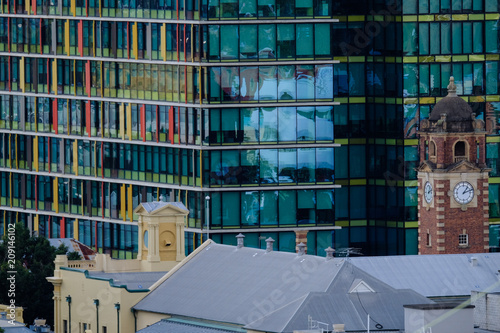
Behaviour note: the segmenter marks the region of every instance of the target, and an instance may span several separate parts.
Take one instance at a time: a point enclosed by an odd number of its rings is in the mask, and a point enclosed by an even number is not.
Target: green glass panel
[[[260,210],[261,214],[260,219],[260,225],[278,225],[278,191],[260,191]]]
[[[330,55],[330,43],[326,43],[323,41],[330,41],[330,32],[331,28],[330,24],[326,23],[321,23],[323,24],[315,24],[315,55],[317,56],[326,55]]]
[[[278,197],[279,217],[279,225],[296,225],[296,209],[297,205],[296,200],[296,191],[279,191]]]

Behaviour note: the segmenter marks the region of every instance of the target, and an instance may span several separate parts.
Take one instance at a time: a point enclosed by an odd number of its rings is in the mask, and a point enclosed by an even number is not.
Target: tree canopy
[[[56,254],[65,254],[68,248],[62,245],[58,248],[52,247],[47,239],[43,237],[35,237],[31,236],[29,231],[22,223],[17,223],[15,230],[15,244],[5,234],[0,245],[0,257],[3,259],[0,267],[0,290],[7,291],[0,293],[0,303],[5,304],[11,304],[11,299],[14,299],[16,306],[21,306],[25,309],[23,315],[25,323],[32,324],[35,318],[42,318],[46,319],[48,324],[53,325],[53,285],[45,279],[53,275],[54,269],[54,261]],[[8,291],[10,283],[6,278],[12,275],[9,271],[16,271],[15,278],[15,297],[9,297]],[[13,270],[8,261],[9,247],[15,249],[15,266]]]

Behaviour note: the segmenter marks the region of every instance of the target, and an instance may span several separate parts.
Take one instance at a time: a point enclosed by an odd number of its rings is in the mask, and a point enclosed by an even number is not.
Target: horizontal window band
[[[166,60],[168,61],[158,60],[139,59],[115,58],[105,57],[71,56],[48,54],[9,52],[0,52],[0,56],[11,57],[23,57],[41,59],[56,59],[71,60],[104,62],[121,63],[151,64],[156,65],[166,65],[198,67],[247,67],[270,66],[307,65],[339,64],[341,61],[332,59],[326,60],[297,60],[275,61],[263,61],[241,62],[235,61],[225,62],[196,62],[178,61]]]
[[[279,102],[245,103],[227,103],[205,104],[170,102],[143,100],[120,98],[109,98],[78,96],[70,95],[39,93],[29,93],[0,91],[0,95],[7,95],[46,98],[79,100],[86,101],[108,102],[127,103],[138,104],[157,105],[172,106],[192,108],[202,108],[206,109],[215,108],[230,108],[275,107],[283,107],[287,106],[294,107],[329,106],[341,105],[337,102],[289,102],[285,103]]]
[[[260,24],[270,24],[274,23],[283,24],[312,23],[336,23],[340,21],[334,18],[308,18],[286,19],[265,19],[243,20],[193,20],[159,19],[136,18],[132,17],[125,18],[106,16],[99,17],[97,16],[73,16],[51,15],[38,15],[16,14],[10,14],[2,13],[0,17],[22,18],[33,19],[51,19],[70,20],[101,21],[124,22],[128,22],[133,23],[137,22],[144,23],[156,23],[179,24],[212,25],[237,25]]]

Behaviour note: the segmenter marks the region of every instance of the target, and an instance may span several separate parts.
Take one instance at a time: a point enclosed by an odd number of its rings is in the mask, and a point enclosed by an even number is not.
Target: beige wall
[[[66,296],[71,295],[72,300],[71,305],[71,332],[79,333],[83,333],[82,323],[87,323],[90,327],[93,333],[97,332],[96,327],[96,307],[93,300],[99,298],[99,333],[103,332],[102,327],[105,326],[108,333],[113,333],[117,332],[117,312],[114,305],[116,303],[120,303],[120,332],[127,333],[135,332],[134,327],[135,323],[133,313],[129,310],[139,299],[145,295],[145,292],[129,292],[124,288],[111,287],[109,281],[86,278],[84,272],[72,271],[61,269],[62,282],[61,287],[61,311],[60,324],[64,320],[69,321],[68,303],[66,301]],[[63,326],[59,332],[64,332]]]
[[[136,315],[137,315],[137,330],[139,330],[158,322],[163,319],[168,318],[170,318],[170,316],[165,314],[154,313],[150,312],[138,311]]]

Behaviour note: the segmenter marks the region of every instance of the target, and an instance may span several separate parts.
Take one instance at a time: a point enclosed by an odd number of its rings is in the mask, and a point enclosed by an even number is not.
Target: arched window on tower
[[[436,161],[436,146],[434,142],[435,141],[430,141],[429,144],[429,160],[435,163]]]
[[[467,160],[467,156],[466,155],[467,149],[466,142],[462,141],[457,141],[454,147],[454,161],[456,162],[464,160]]]

